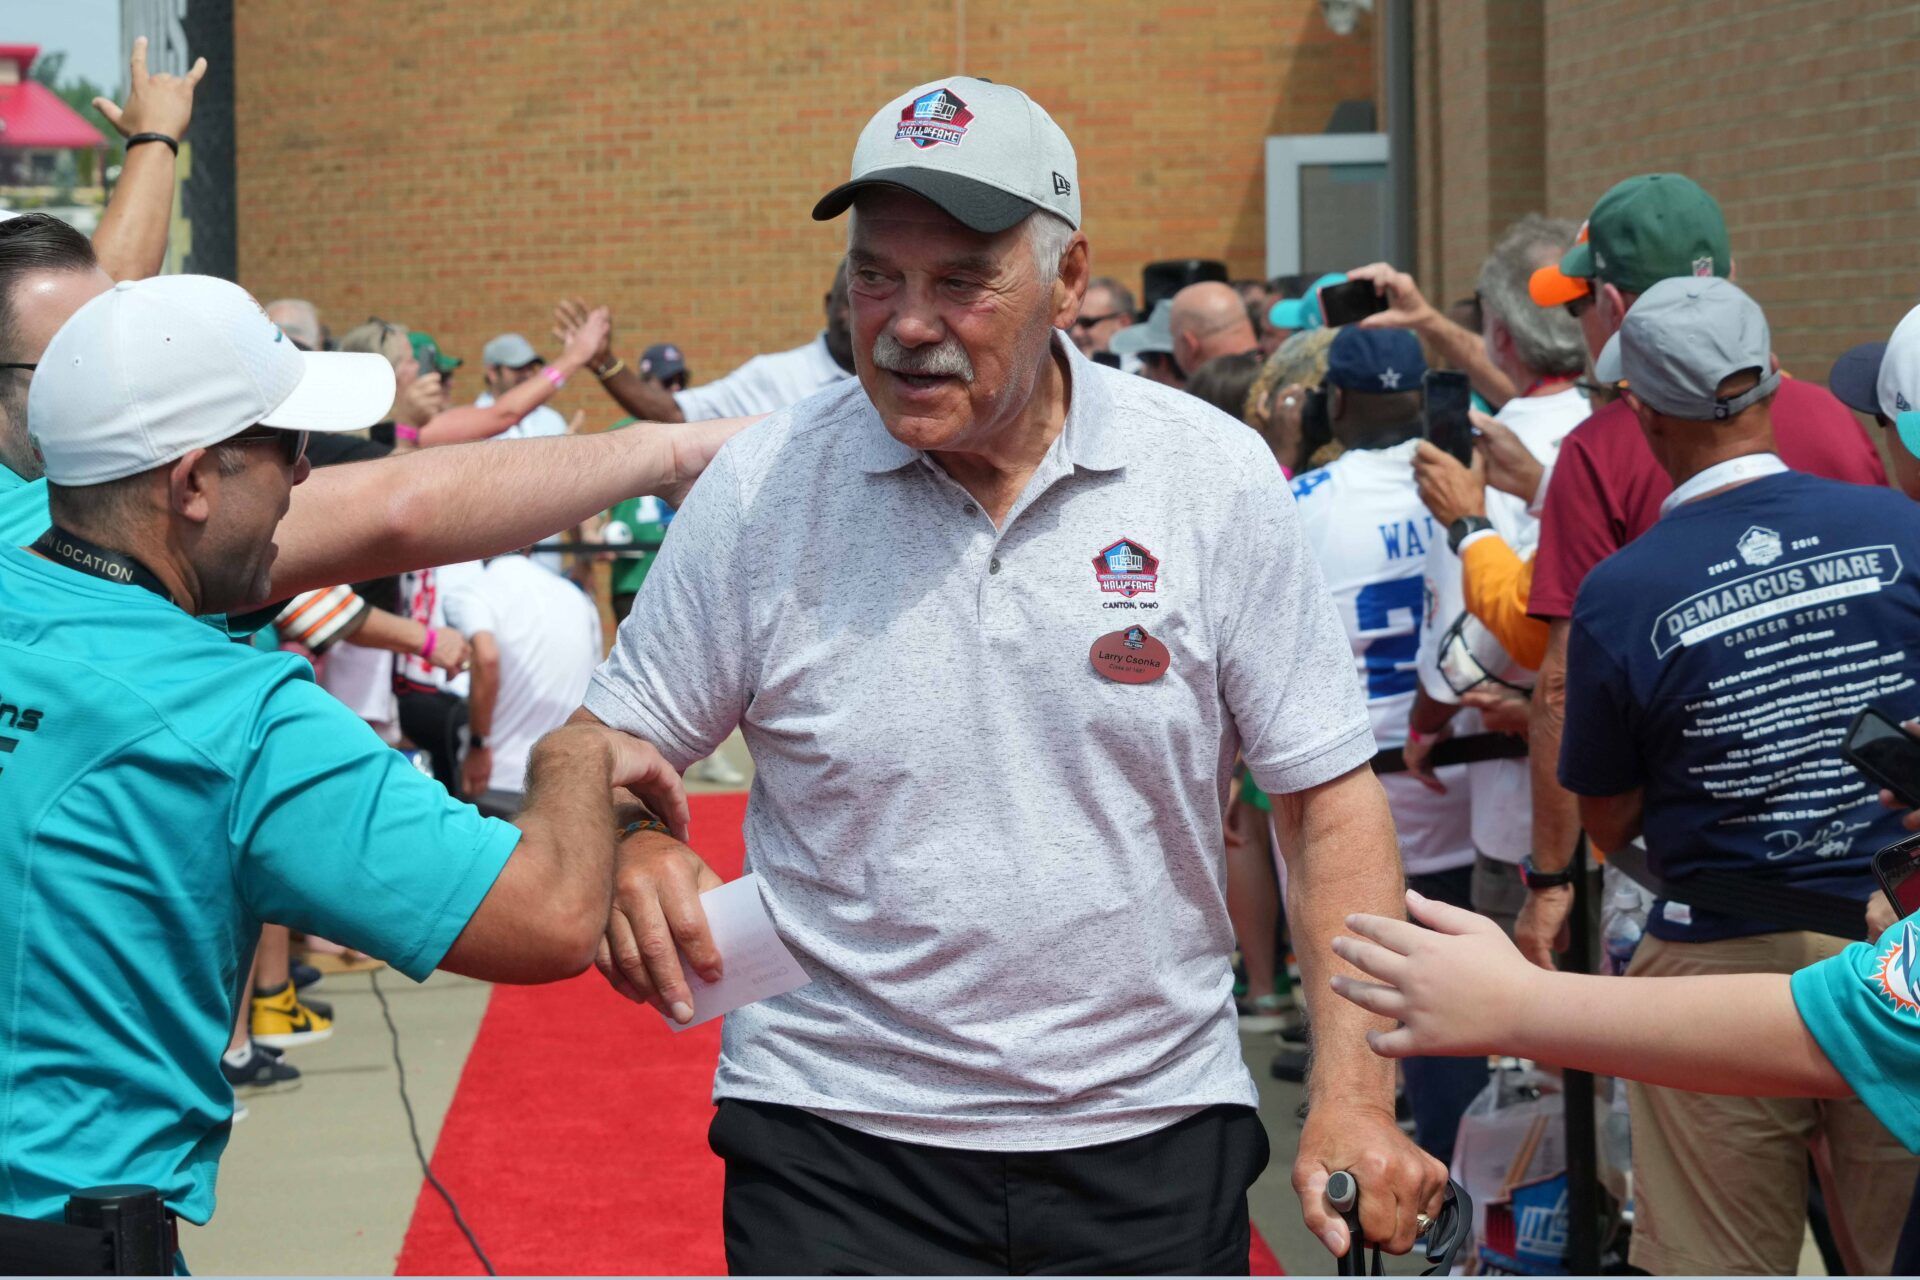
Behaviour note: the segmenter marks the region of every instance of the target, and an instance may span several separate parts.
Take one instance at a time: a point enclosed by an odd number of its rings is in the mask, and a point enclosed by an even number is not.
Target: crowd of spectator
[[[1290,482],[1299,533],[1343,628],[1417,916],[1464,944],[1434,967],[1462,974],[1505,935],[1543,972],[1558,965],[1577,884],[1628,916],[1616,967],[1637,976],[1784,975],[1859,958],[1896,921],[1876,898],[1870,856],[1902,834],[1902,815],[1841,754],[1847,723],[1867,705],[1905,722],[1920,714],[1913,565],[1920,564],[1918,328],[1910,322],[1835,364],[1831,391],[1779,368],[1763,308],[1735,280],[1735,250],[1714,196],[1682,174],[1647,174],[1607,190],[1582,223],[1528,214],[1489,245],[1472,297],[1439,309],[1400,263],[1262,281],[1199,280],[1144,306],[1118,277],[1090,278],[1064,335],[1082,356],[1186,394],[1222,433],[1250,427]],[[454,798],[502,820],[526,816],[541,743],[582,706],[615,624],[630,614],[675,518],[669,499],[628,495],[554,539],[546,513],[492,537],[497,554],[340,559],[235,637],[307,660],[323,689]],[[1775,1097],[1730,1099],[1675,1065],[1632,1085],[1633,1264],[1657,1272],[1792,1271],[1808,1215],[1808,1147],[1820,1147],[1828,1216],[1845,1219],[1858,1265],[1884,1273],[1917,1253],[1913,1106],[1866,1050],[1843,1046],[1845,1018],[1821,1011],[1811,980],[1794,979],[1793,995],[1832,1066],[1745,1089]],[[478,388],[455,389],[465,363],[410,317],[339,326],[300,297],[268,302],[266,317],[299,350],[379,357],[391,371],[391,400],[368,427],[302,437],[304,464],[323,469],[485,443],[579,437],[589,414],[563,418],[550,401],[572,379],[592,378],[612,428],[764,415],[832,391],[857,376],[846,263],[831,273],[816,337],[713,378],[676,342],[621,343],[605,302],[567,297],[523,327],[558,345],[506,331],[482,346]],[[69,315],[110,283],[154,275],[151,212],[172,195],[130,171],[94,242],[42,214],[0,220],[0,528],[14,545],[40,538],[45,510],[25,387]],[[1274,1038],[1274,1074],[1302,1075],[1309,1024],[1289,954],[1281,806],[1240,769],[1227,798],[1224,851],[1241,1031]],[[299,1084],[298,1051],[334,1034],[334,1010],[312,993],[329,973],[375,964],[352,945],[273,922],[261,930],[221,1071],[240,1103]],[[1400,1056],[1405,1123],[1425,1152],[1447,1163],[1503,1033],[1524,1049],[1517,1026],[1442,1035],[1415,999],[1441,1005],[1372,945],[1439,946],[1377,924],[1341,954],[1387,985],[1342,989],[1375,1011],[1408,1010]],[[1851,938],[1688,885],[1716,873],[1857,906]],[[185,131],[194,79],[140,77],[123,119],[128,133]],[[1437,443],[1424,387],[1448,371],[1466,376],[1475,400],[1470,457]],[[1363,320],[1329,325],[1321,293],[1351,280],[1371,284],[1377,304]],[[1645,888],[1621,869],[1581,870],[1583,837],[1598,860],[1642,848]],[[729,786],[745,778],[718,754],[704,776]]]

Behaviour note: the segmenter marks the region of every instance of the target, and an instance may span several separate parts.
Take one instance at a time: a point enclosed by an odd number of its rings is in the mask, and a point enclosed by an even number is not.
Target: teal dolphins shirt
[[[264,920],[292,925],[381,957],[415,980],[434,970],[479,906],[519,840],[518,829],[456,801],[315,684],[304,660],[240,645],[151,591],[85,575],[15,547],[0,546],[0,1213],[57,1221],[70,1191],[104,1183],[152,1184],[183,1219],[204,1223],[213,1211],[215,1170],[228,1136],[235,1099],[219,1067],[234,1020],[236,992]]]
[[[1909,1150],[1920,1154],[1920,922],[1915,914],[1887,929],[1876,944],[1856,943],[1828,960],[1796,972],[1791,979],[1792,994],[1799,1014],[1831,1062],[1866,1105]]]

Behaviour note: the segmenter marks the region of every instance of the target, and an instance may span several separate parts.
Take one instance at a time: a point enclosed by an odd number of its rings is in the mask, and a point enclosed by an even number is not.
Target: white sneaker
[[[717,786],[738,787],[745,786],[748,780],[746,774],[720,754],[717,753],[696,764],[688,771],[690,777],[697,781]]]

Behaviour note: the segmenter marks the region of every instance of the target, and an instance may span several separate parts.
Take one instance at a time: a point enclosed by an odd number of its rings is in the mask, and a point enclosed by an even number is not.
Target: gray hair
[[[1087,286],[1088,292],[1098,288],[1106,291],[1115,311],[1131,315],[1136,312],[1135,297],[1130,289],[1115,278],[1103,276],[1091,280]]]
[[[1575,222],[1530,213],[1507,228],[1483,265],[1477,284],[1483,308],[1489,314],[1495,316],[1512,336],[1519,360],[1535,373],[1545,377],[1577,376],[1585,371],[1588,353],[1578,322],[1561,307],[1541,307],[1532,301],[1527,286],[1535,268],[1557,262],[1578,231]]]
[[[1035,209],[1020,225],[1033,255],[1039,281],[1044,287],[1058,280],[1060,264],[1077,231],[1062,218],[1043,210]],[[848,246],[852,246],[857,210],[857,206],[848,209]]]

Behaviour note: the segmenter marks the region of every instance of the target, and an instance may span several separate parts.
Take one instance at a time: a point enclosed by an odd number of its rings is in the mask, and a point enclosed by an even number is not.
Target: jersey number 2
[[[1413,576],[1366,585],[1355,596],[1356,617],[1362,631],[1384,630],[1394,625],[1393,615],[1397,610],[1406,612],[1408,626],[1406,632],[1382,635],[1367,644],[1364,655],[1369,701],[1411,693],[1417,685],[1416,667],[1424,587],[1423,578]]]

